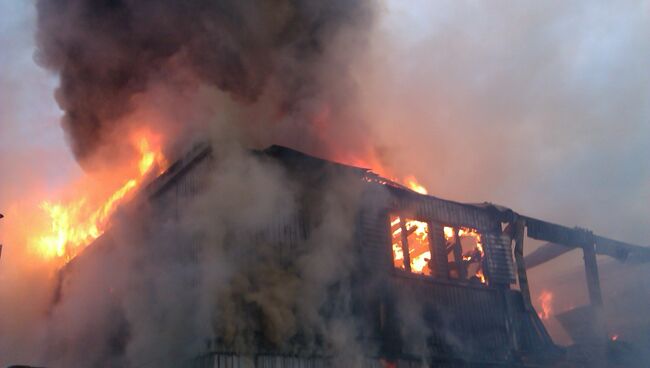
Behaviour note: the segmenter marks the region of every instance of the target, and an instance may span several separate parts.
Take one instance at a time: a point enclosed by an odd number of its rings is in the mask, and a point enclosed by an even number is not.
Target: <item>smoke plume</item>
[[[90,253],[67,273],[58,303],[53,308],[49,287],[57,283],[38,267],[16,270],[35,263],[26,249],[16,257],[17,238],[4,236],[0,362],[82,366],[169,366],[205,349],[205,341],[220,335],[229,346],[245,352],[259,335],[279,345],[297,335],[308,344],[327,335],[325,345],[348,363],[356,353],[354,322],[341,318],[326,322],[315,312],[334,280],[350,271],[337,257],[350,234],[349,192],[336,186],[311,242],[315,251],[304,254],[289,268],[250,242],[233,248],[230,233],[264,227],[274,218],[287,219],[296,214],[297,196],[281,169],[248,157],[240,148],[278,143],[333,159],[367,158],[369,151],[398,176],[415,174],[433,194],[468,202],[489,200],[560,223],[580,225],[622,240],[645,243],[650,235],[646,205],[650,196],[648,77],[648,2],[632,1],[624,4],[593,1],[493,2],[488,5],[464,1],[387,2],[384,9],[362,0],[306,1],[38,0],[36,61],[60,77],[55,97],[64,114],[62,126],[76,158],[86,170],[109,162],[120,153],[128,131],[145,126],[165,134],[169,158],[186,150],[188,142],[207,137],[221,149],[219,169],[210,176],[211,188],[179,211],[181,223],[162,223],[145,235],[132,228],[147,227],[135,218],[115,219],[111,253]],[[41,105],[40,92],[17,93],[33,74],[11,67],[0,78],[3,97],[0,153],[2,168],[0,202],[23,194],[25,177],[43,186],[55,175],[66,176],[49,150],[42,155],[16,155],[16,146],[29,148],[45,130],[23,132],[11,143],[7,121],[53,120],[56,111],[28,118],[21,115]],[[4,219],[3,230],[16,230],[16,216],[30,229],[29,218],[20,210]],[[406,336],[417,347],[430,332],[411,328]],[[404,318],[404,326],[422,325],[419,318]],[[346,310],[344,292],[332,308]],[[194,261],[179,246],[196,250]],[[22,187],[8,190],[7,181],[19,182]],[[419,312],[417,306],[406,306],[402,313]],[[379,26],[374,16],[386,9]],[[3,50],[13,50],[2,35]],[[50,84],[33,89],[48,92]]]
[[[214,161],[200,165],[218,164],[208,171],[199,170],[204,190],[177,203],[161,197],[146,207],[124,212],[116,218],[113,229],[65,268],[61,276],[60,289],[44,323],[46,330],[32,362],[52,366],[101,366],[166,367],[185,366],[203,353],[219,349],[244,355],[269,349],[305,356],[329,356],[335,366],[358,366],[363,357],[357,341],[359,331],[351,312],[349,280],[354,260],[350,251],[360,186],[357,179],[330,181],[321,194],[323,199],[305,204],[298,201],[301,191],[292,183],[284,169],[277,164],[251,156],[246,151],[230,148]],[[297,220],[300,211],[312,211],[310,231],[304,240],[294,244],[276,244],[272,237],[255,235]]]
[[[261,344],[291,353],[330,355],[340,366],[356,366],[361,356],[356,341],[358,334],[350,317],[348,287],[339,283],[349,277],[351,259],[340,260],[353,235],[356,192],[350,184],[332,184],[317,203],[306,204],[319,208],[303,251],[289,258],[250,235],[284,221],[289,222],[305,209],[297,205],[300,192],[282,169],[251,155],[241,148],[280,142],[318,154],[365,149],[362,120],[353,104],[356,89],[349,70],[365,44],[375,7],[367,0],[353,1],[134,1],[38,0],[37,62],[60,76],[55,98],[63,113],[62,126],[77,161],[90,172],[113,165],[130,143],[124,138],[142,127],[164,135],[168,157],[178,157],[198,138],[210,140],[215,148],[215,163],[202,191],[172,210],[160,207],[125,210],[113,219],[112,230],[62,271],[52,301],[45,302],[34,344],[12,358],[50,366],[179,366],[211,349],[222,348],[241,353],[251,352]],[[320,314],[325,307],[334,318],[324,319]]]
[[[372,18],[372,7],[368,0],[304,1],[281,0],[268,2],[250,1],[186,1],[176,0],[154,1],[112,0],[99,1],[81,0],[38,0],[37,61],[60,75],[60,85],[56,92],[57,103],[65,112],[62,124],[77,159],[84,165],[104,145],[118,141],[129,128],[125,118],[140,108],[141,100],[162,84],[168,92],[174,91],[168,101],[178,108],[182,94],[195,92],[202,86],[227,94],[233,102],[265,112],[263,124],[268,125],[284,120],[299,135],[313,135],[312,127],[295,119],[312,121],[316,115],[340,110],[351,87],[346,69],[351,58],[333,50],[337,39],[362,39]],[[182,116],[171,123],[181,135],[187,135],[191,121],[190,116]],[[150,124],[157,130],[163,130],[163,121],[145,122],[140,120],[136,124],[140,126]]]

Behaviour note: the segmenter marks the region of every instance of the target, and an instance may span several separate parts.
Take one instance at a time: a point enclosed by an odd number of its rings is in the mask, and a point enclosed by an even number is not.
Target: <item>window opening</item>
[[[444,233],[448,260],[449,278],[467,279],[486,284],[486,279],[483,266],[485,257],[481,234],[475,229],[464,227],[455,227],[444,226]]]
[[[395,215],[390,215],[391,225],[393,261],[394,268],[405,270],[416,274],[420,274],[428,276],[432,275],[431,252],[429,230],[428,223]]]

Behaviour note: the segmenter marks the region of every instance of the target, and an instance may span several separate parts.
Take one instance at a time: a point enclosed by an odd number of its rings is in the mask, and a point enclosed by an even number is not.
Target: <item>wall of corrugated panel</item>
[[[161,211],[173,216],[178,216],[183,203],[198,195],[208,182],[213,163],[209,156],[204,156],[190,168],[184,171],[165,186],[154,198],[155,205]],[[240,234],[244,241],[262,241],[279,246],[278,250],[288,257],[292,256],[290,252],[298,246],[305,238],[305,223],[298,215],[291,218],[274,218],[268,227],[254,234]]]
[[[368,267],[375,270],[386,270],[392,268],[390,229],[390,225],[388,215],[385,207],[375,202],[365,202],[370,204],[366,206],[359,212],[358,223],[359,245],[361,246],[360,253],[362,258],[362,262]]]
[[[486,211],[428,197],[417,197],[416,201],[396,201],[383,187],[370,188],[366,193],[357,223],[357,231],[362,265],[370,272],[367,279],[381,280],[376,287],[382,293],[391,290],[395,291],[396,303],[408,299],[424,306],[424,312],[436,315],[428,321],[439,321],[429,326],[435,348],[440,347],[440,354],[448,354],[448,345],[460,342],[454,349],[483,352],[482,358],[490,360],[501,360],[511,344],[506,329],[506,311],[502,291],[481,286],[471,287],[414,276],[399,276],[393,271],[390,249],[390,236],[388,218],[388,208],[415,208],[417,216],[446,224],[468,226],[483,230],[495,228],[496,223]],[[326,367],[323,359],[274,356],[257,356],[253,358],[223,354],[216,354],[196,360],[195,367],[206,368],[219,367],[284,367],[289,368]],[[198,193],[209,167],[209,159],[204,161],[185,173],[156,199],[165,210],[171,208],[177,212],[180,202]],[[289,252],[303,241],[306,233],[305,224],[298,218],[281,221],[263,232],[264,239],[286,245],[283,250]],[[383,362],[368,360],[368,367],[383,367]],[[397,367],[416,367],[415,363],[403,362]],[[399,324],[398,315],[388,316]]]
[[[497,222],[488,212],[481,208],[450,201],[439,199],[431,196],[427,196],[410,193],[401,193],[401,195],[394,197],[390,207],[410,210],[414,212],[416,217],[424,218],[430,220],[443,223],[447,225],[472,227],[484,231],[495,229]]]
[[[388,323],[388,327],[384,332],[390,344],[394,344],[398,334],[404,333],[405,324],[399,315],[401,303],[419,305],[423,314],[422,319],[427,321],[434,352],[438,352],[442,356],[448,356],[450,349],[459,354],[479,353],[476,359],[491,361],[503,361],[513,343],[507,329],[507,318],[504,291],[482,285],[471,286],[438,279],[403,273],[393,269],[390,245],[390,230],[388,214],[395,209],[416,210],[416,217],[450,225],[461,225],[490,231],[500,224],[485,211],[431,198],[417,197],[414,203],[412,198],[400,199],[386,195],[386,191],[370,189],[365,195],[364,206],[359,219],[362,261],[375,279],[382,280],[380,288],[396,306],[390,311],[393,321]],[[401,353],[408,354],[408,346],[402,344]]]
[[[515,268],[513,257],[512,240],[509,236],[502,234],[497,235],[490,233],[484,233],[483,240],[485,251],[487,269],[485,270],[491,281],[492,282],[503,284],[511,284],[516,281]]]
[[[393,281],[393,289],[397,298],[396,303],[419,303],[422,307],[423,320],[429,321],[430,334],[433,340],[434,348],[439,347],[443,353],[451,349],[456,352],[479,353],[481,360],[490,357],[496,360],[502,359],[508,352],[511,342],[506,326],[506,311],[505,300],[500,290],[479,286],[464,286],[417,277],[403,276],[394,276]],[[403,319],[398,313],[397,320]]]
[[[196,162],[191,168],[184,170],[181,174],[174,176],[173,180],[165,184],[165,186],[158,191],[152,199],[152,202],[159,211],[176,217],[179,215],[180,205],[182,202],[197,195],[209,176],[211,161],[208,157],[203,157],[200,161]]]
[[[214,353],[195,360],[190,364],[190,368],[331,368],[347,368],[337,366],[329,360],[324,358],[310,357],[300,357],[273,355],[244,356],[219,353]],[[393,368],[419,368],[423,367],[422,363],[417,361],[398,360],[394,362]],[[388,366],[382,360],[366,358],[362,364],[362,368],[385,368]]]

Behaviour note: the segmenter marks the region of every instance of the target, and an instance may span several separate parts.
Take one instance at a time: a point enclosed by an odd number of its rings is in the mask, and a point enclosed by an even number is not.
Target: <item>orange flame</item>
[[[541,306],[541,311],[537,315],[543,320],[548,320],[552,314],[552,309],[553,295],[550,291],[543,290],[538,298]]]
[[[108,227],[110,218],[120,204],[124,203],[152,170],[155,163],[158,170],[157,174],[161,173],[168,164],[159,148],[152,149],[150,138],[146,135],[140,133],[134,143],[140,154],[138,164],[139,176],[125,181],[123,185],[113,192],[104,202],[97,205],[89,204],[87,199],[83,195],[80,199],[67,203],[52,203],[48,201],[41,202],[40,208],[46,212],[51,221],[49,231],[31,240],[32,246],[38,254],[47,259],[59,258],[67,262],[76,256],[83,248],[103,234]]]
[[[413,219],[403,219],[408,236],[410,266],[411,272],[420,274],[429,275],[431,274],[429,263],[431,259],[431,253],[428,249],[428,237],[429,231],[427,222],[418,221]],[[481,283],[486,283],[486,279],[481,262],[484,258],[485,254],[480,233],[475,229],[464,227],[459,227],[458,232],[459,238],[466,237],[473,238],[475,242],[475,248],[470,252],[463,256],[463,260],[468,262],[475,263],[479,265],[474,275],[479,279]],[[402,246],[402,229],[400,223],[403,220],[398,216],[391,216],[392,247],[394,267],[401,269],[405,269],[403,249]],[[404,184],[412,190],[422,194],[428,194],[427,189],[418,182],[414,175],[410,175],[403,180]],[[445,237],[447,241],[453,241],[455,237],[456,228],[445,226],[443,229]]]
[[[428,223],[410,219],[404,219],[404,224],[407,234],[407,238],[411,272],[428,275],[430,275],[431,271],[428,265],[431,258],[431,254],[428,243]],[[391,219],[393,257],[394,265],[398,268],[405,269],[404,260],[404,256],[402,246],[402,228],[401,223],[402,219],[398,216],[393,216]]]
[[[485,256],[481,235],[476,229],[465,227],[458,227],[458,238],[470,238],[474,240],[474,248],[464,254],[463,255],[463,260],[467,262],[477,263],[479,264],[473,276],[475,276],[479,279],[481,283],[485,284],[487,281],[483,271],[483,267],[481,262]],[[455,237],[456,229],[452,227],[446,226],[443,229],[444,235],[447,242],[451,242],[455,241]]]
[[[419,183],[413,175],[406,177],[404,181],[405,181],[407,187],[408,187],[412,190],[421,194],[428,194],[428,192],[426,188],[420,184]]]

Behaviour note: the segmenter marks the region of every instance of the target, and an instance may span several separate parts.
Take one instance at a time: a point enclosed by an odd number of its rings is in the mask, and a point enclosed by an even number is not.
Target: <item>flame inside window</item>
[[[395,268],[409,271],[416,274],[431,275],[432,271],[430,265],[431,256],[428,223],[412,219],[404,218],[392,214],[390,218],[391,223],[393,262]],[[405,257],[405,252],[409,256]]]
[[[476,278],[482,283],[486,283],[486,279],[483,271],[484,249],[480,233],[475,229],[464,227],[457,228],[445,226],[443,230],[447,249],[450,276],[453,278]],[[459,259],[455,258],[459,255]]]

